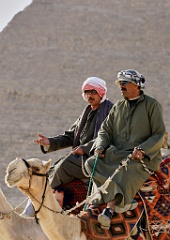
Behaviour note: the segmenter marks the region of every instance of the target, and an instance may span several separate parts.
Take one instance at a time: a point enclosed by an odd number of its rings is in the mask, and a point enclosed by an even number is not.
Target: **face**
[[[94,90],[85,90],[84,93],[85,98],[89,105],[91,105],[91,108],[94,110],[98,108],[100,104],[101,98],[97,92],[97,91],[93,89]]]
[[[119,85],[121,92],[122,96],[126,99],[131,99],[139,96],[140,94],[140,90],[138,86],[130,82],[125,81],[121,81],[120,80]]]

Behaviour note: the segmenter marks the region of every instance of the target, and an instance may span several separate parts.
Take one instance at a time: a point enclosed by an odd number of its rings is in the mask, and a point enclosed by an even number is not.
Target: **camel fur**
[[[7,200],[2,191],[0,187],[0,233],[1,235],[0,239],[3,240],[27,240],[25,239],[34,240],[40,240],[38,239],[44,240],[48,240],[48,239],[42,230],[40,226],[35,221],[35,219],[29,219],[21,217],[20,215],[16,213]]]
[[[76,217],[72,217],[65,215],[61,214],[62,210],[58,203],[55,199],[50,186],[49,183],[47,183],[43,205],[39,212],[36,215],[41,226],[44,232],[49,239],[50,240],[57,240],[55,239],[64,240],[85,240],[87,239],[85,235],[81,230],[81,220]],[[35,172],[42,175],[47,173],[49,169],[51,164],[51,160],[44,162],[36,158],[26,160],[30,166],[30,168],[27,167],[24,161],[20,158],[17,158],[11,162],[7,168],[5,180],[9,187],[16,187],[30,198],[35,209],[38,210],[42,202],[42,193],[45,188],[46,178],[45,176],[36,176],[31,173]]]

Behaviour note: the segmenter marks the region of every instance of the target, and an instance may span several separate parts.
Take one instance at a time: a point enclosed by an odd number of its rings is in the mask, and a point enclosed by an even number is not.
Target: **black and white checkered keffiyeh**
[[[135,70],[131,69],[126,69],[128,70],[123,70],[118,73],[116,83],[117,85],[119,81],[126,81],[131,82],[139,86],[141,87],[139,88],[145,88],[145,80],[144,76]]]

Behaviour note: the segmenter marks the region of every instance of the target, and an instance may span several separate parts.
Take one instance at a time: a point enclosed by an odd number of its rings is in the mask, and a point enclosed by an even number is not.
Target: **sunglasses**
[[[84,93],[86,95],[90,95],[88,94],[95,95],[97,94],[97,91],[95,90],[85,90]]]
[[[125,86],[126,85],[130,82],[126,81],[119,81],[119,83],[118,81],[119,85]]]

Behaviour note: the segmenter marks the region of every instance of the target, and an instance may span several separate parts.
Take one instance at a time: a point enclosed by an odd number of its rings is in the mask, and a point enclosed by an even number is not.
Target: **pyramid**
[[[96,76],[104,79],[107,83],[108,91],[107,96],[114,102],[121,98],[120,92],[114,83],[118,72],[123,69],[134,68],[145,76],[147,87],[145,93],[157,98],[163,104],[165,123],[168,131],[170,132],[169,111],[170,94],[168,89],[170,72],[169,62],[170,58],[170,46],[169,42],[170,30],[169,12],[170,8],[169,0],[160,1],[158,0],[144,1],[133,0],[129,1],[123,0],[88,0],[84,1],[78,0],[33,0],[32,4],[16,15],[4,30],[0,34],[0,70],[1,76],[0,85],[1,122],[0,126],[1,138],[0,147],[2,167],[0,182],[4,185],[3,177],[7,163],[17,156],[28,158],[32,156],[48,159],[50,156],[43,156],[39,149],[32,141],[36,137],[36,133],[42,133],[47,136],[51,136],[63,133],[77,118],[86,104],[83,100],[81,94],[81,87],[84,80],[91,76]],[[51,153],[50,158],[55,160],[64,154],[60,150],[59,153]],[[10,192],[3,186],[5,193]]]

